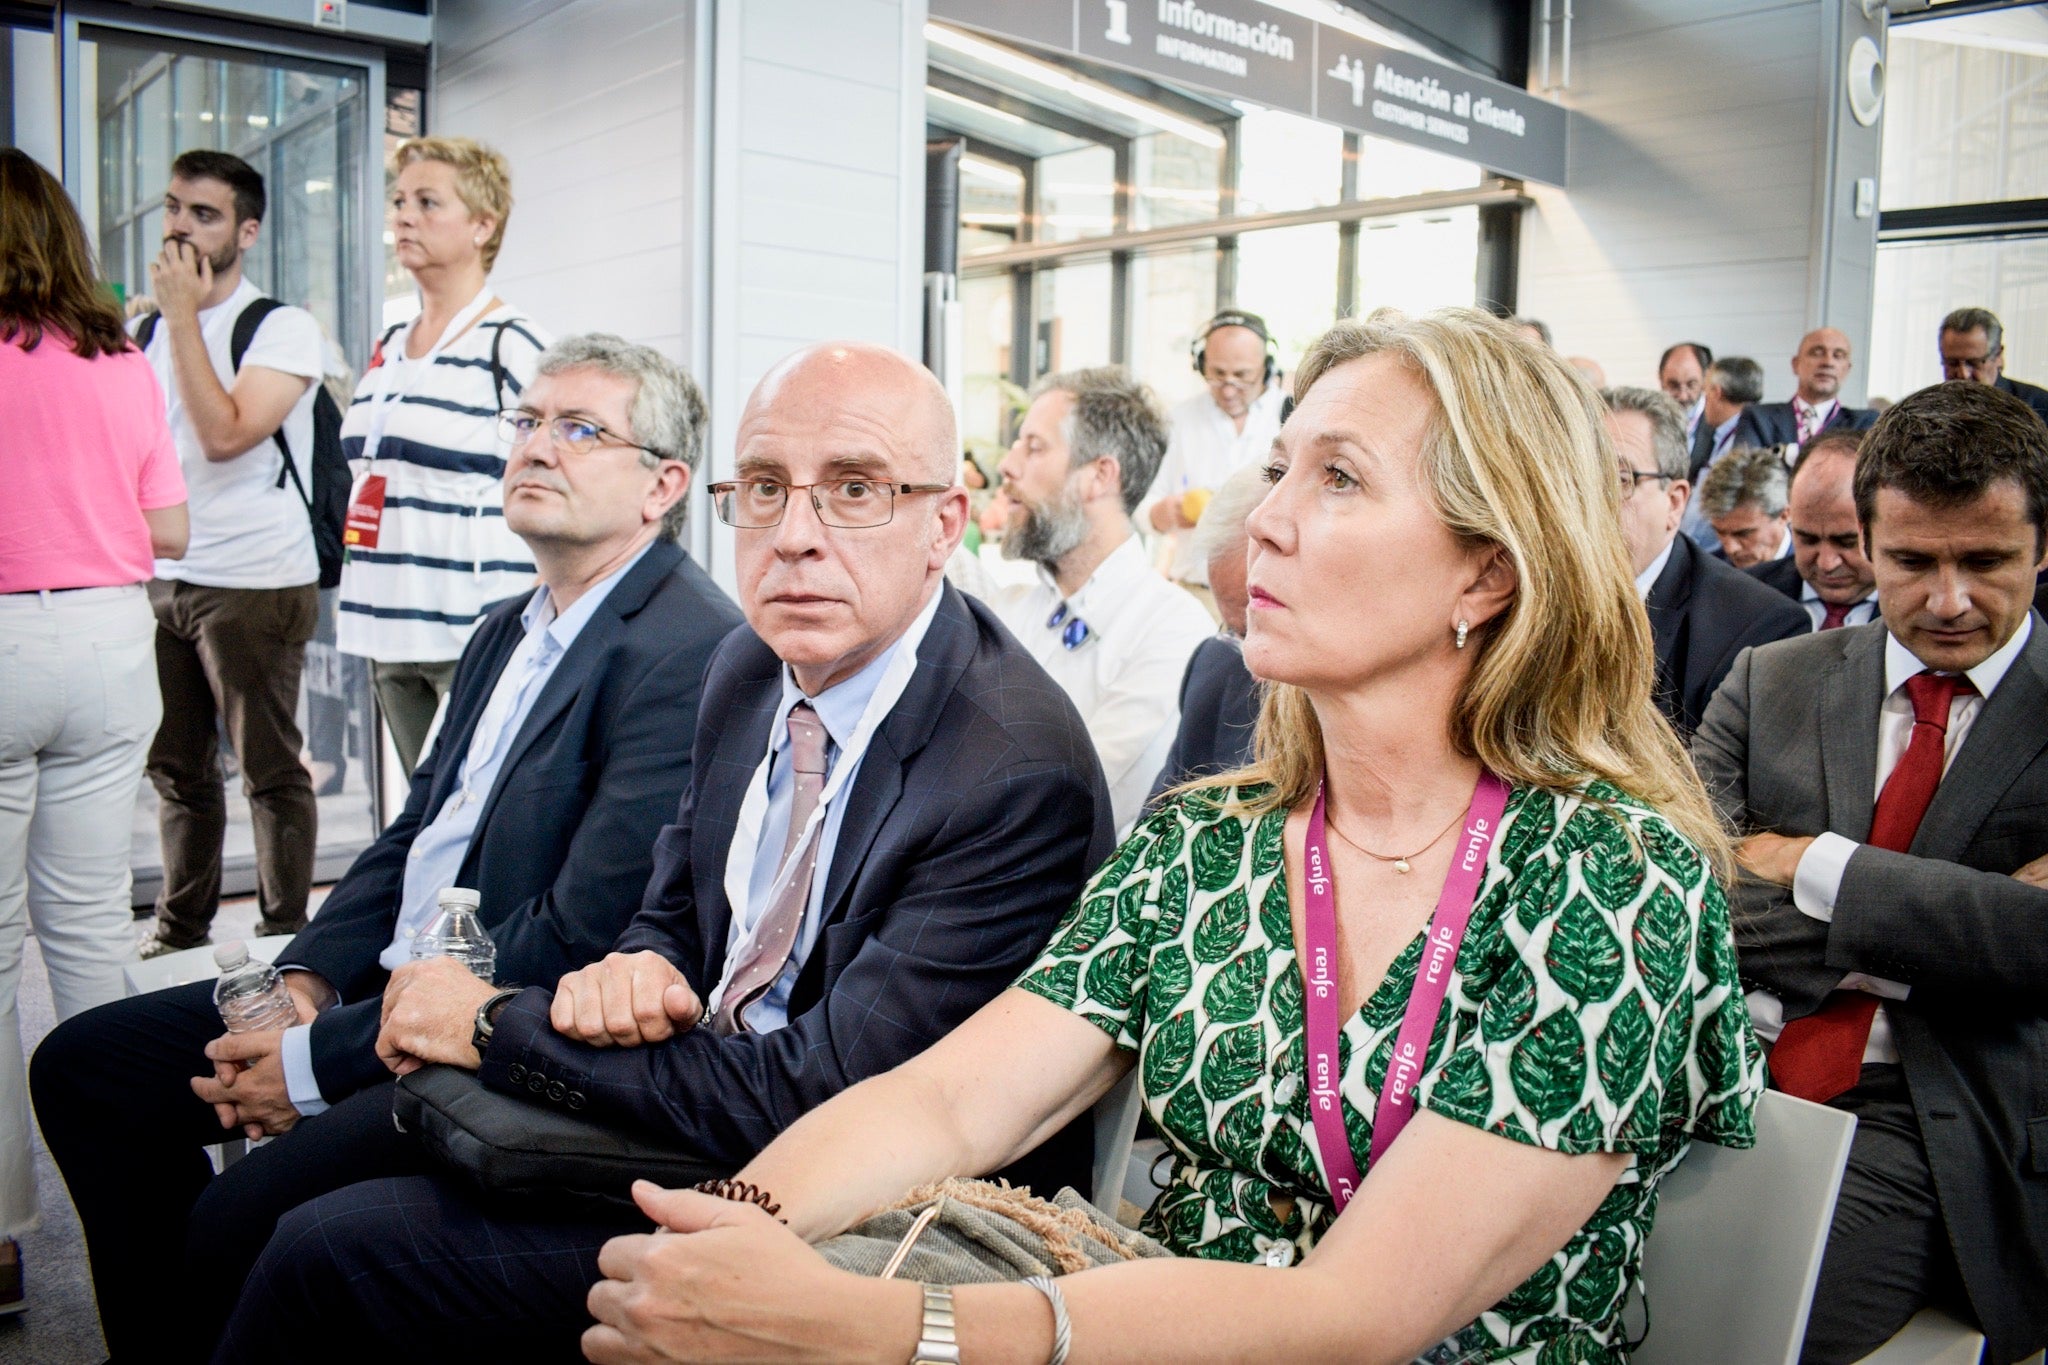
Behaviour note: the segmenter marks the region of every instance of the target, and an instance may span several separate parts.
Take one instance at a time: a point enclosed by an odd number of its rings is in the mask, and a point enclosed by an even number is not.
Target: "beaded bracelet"
[[[730,1179],[715,1179],[702,1182],[692,1187],[694,1191],[731,1201],[756,1205],[786,1225],[788,1220],[780,1217],[780,1204],[774,1201],[768,1191],[745,1181]]]

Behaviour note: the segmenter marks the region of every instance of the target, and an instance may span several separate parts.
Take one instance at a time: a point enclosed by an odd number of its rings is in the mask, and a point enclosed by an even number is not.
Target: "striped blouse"
[[[532,588],[537,573],[529,549],[504,521],[501,483],[506,461],[495,414],[514,403],[534,375],[538,356],[552,338],[521,311],[502,303],[440,353],[428,373],[406,390],[410,323],[387,337],[342,421],[342,443],[359,480],[372,473],[385,479],[384,509],[374,548],[350,547],[340,586],[338,640],[341,651],[385,662],[431,662],[457,659],[488,605]],[[397,364],[389,382],[404,393],[389,409],[389,421],[373,462],[361,458],[379,385],[375,369]],[[492,356],[495,345],[499,372],[494,379]]]

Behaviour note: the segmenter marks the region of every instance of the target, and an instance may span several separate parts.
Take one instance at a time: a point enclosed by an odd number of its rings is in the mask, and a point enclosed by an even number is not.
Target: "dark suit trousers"
[[[1801,1357],[1801,1365],[1844,1365],[1864,1358],[1886,1342],[1923,1306],[1937,1305],[1966,1322],[1974,1321],[1948,1240],[1918,1124],[1900,1066],[1865,1066],[1858,1085],[1830,1103],[1857,1116],[1858,1122],[1819,1277]]]
[[[248,1272],[282,1214],[317,1195],[362,1180],[425,1169],[425,1153],[391,1124],[391,1086],[377,1085],[351,1096],[232,1164],[216,1178],[202,1147],[225,1138],[214,1111],[191,1092],[189,1079],[213,1070],[202,1049],[224,1031],[207,981],[118,1001],[72,1018],[45,1038],[31,1064],[31,1087],[44,1139],[70,1190],[85,1232],[103,1329],[116,1361],[205,1360]]]

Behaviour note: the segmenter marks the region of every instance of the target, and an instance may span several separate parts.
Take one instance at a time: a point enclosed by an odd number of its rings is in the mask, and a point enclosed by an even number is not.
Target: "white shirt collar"
[[[1673,541],[1667,544],[1664,549],[1634,580],[1639,597],[1645,600],[1668,563],[1676,542],[1675,536]]]
[[[2030,638],[2032,617],[2030,612],[2006,643],[1974,667],[1966,671],[1966,675],[1982,697],[1988,699],[1998,686]],[[1885,668],[1887,698],[1896,692],[1912,677],[1930,669],[1893,635],[1887,630]]]
[[[1041,582],[1054,601],[1066,601],[1072,613],[1084,616],[1091,603],[1099,603],[1105,599],[1115,600],[1125,595],[1131,585],[1153,572],[1138,535],[1130,533],[1097,567],[1081,587],[1071,594],[1063,595],[1049,569],[1042,565],[1037,566]]]

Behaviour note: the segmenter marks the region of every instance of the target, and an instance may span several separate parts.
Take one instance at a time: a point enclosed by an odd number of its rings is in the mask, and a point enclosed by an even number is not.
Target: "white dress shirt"
[[[1640,598],[1646,601],[1649,594],[1664,570],[1671,556],[1674,538],[1646,568],[1635,577],[1635,586]]]
[[[1114,821],[1119,831],[1134,822],[1169,752],[1179,721],[1179,688],[1193,650],[1216,630],[1213,622],[1195,599],[1153,570],[1137,537],[1132,534],[1098,566],[1085,585],[1064,599],[1050,575],[1041,570],[1035,582],[1021,587],[985,586],[980,593],[1026,650],[1068,694],[1091,735],[1110,790]],[[1062,631],[1074,616],[1087,623],[1088,637],[1076,648],[1066,649]],[[1068,617],[1057,625],[1047,624],[1064,600]]]
[[[1280,428],[1280,412],[1285,396],[1278,384],[1271,384],[1249,405],[1242,431],[1218,406],[1205,388],[1170,409],[1171,430],[1169,444],[1158,471],[1136,515],[1138,525],[1150,530],[1152,508],[1164,499],[1177,499],[1195,488],[1217,489],[1234,471],[1267,455]],[[1207,564],[1192,551],[1192,534],[1174,533],[1174,551],[1168,575],[1177,581],[1206,585]]]
[[[1879,794],[1907,749],[1914,724],[1914,710],[1904,684],[1927,668],[1895,637],[1887,633],[1885,667],[1887,695],[1880,708],[1875,791]],[[1795,870],[1793,893],[1796,909],[1814,919],[1830,924],[1848,862],[1860,845],[1836,833],[1823,831],[1808,847]],[[1944,773],[1962,746],[1990,695],[1995,691],[2031,635],[2031,615],[2002,647],[1966,673],[1977,693],[1959,694],[1952,700],[1944,747]],[[1783,1025],[1782,1002],[1766,992],[1753,991],[1747,996],[1754,1026],[1767,1041],[1775,1041]],[[1863,1060],[1867,1063],[1897,1063],[1898,1055],[1886,1012],[1881,1005],[1874,1017]],[[1864,990],[1885,1000],[1907,999],[1910,986],[1861,973],[1848,973],[1838,988]]]

